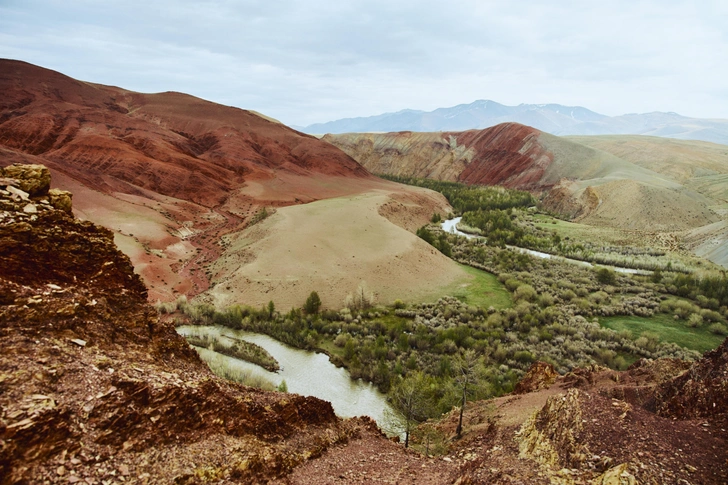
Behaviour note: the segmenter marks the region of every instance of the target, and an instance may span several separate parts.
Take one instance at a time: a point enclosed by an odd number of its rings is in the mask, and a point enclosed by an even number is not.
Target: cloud
[[[544,102],[580,105],[611,115],[652,110],[675,111],[694,116],[728,117],[725,81],[728,75],[727,9],[722,1],[691,2],[622,0],[598,2],[478,1],[351,0],[347,1],[171,0],[144,1],[36,0],[5,0],[0,6],[0,56],[17,58],[61,71],[73,77],[148,92],[177,90],[225,104],[257,110],[291,124],[302,125],[344,117],[369,115],[406,108],[431,109],[486,98],[509,104]]]

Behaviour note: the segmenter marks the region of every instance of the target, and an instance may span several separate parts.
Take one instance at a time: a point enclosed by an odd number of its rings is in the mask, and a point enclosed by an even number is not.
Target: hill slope
[[[337,197],[349,197],[374,191],[382,196],[381,205],[403,196],[402,217],[389,217],[395,222],[414,217],[408,224],[423,225],[434,211],[446,211],[446,201],[436,193],[408,188],[373,177],[357,162],[333,146],[250,111],[223,106],[180,93],[145,94],[75,80],[62,74],[18,61],[0,60],[0,167],[15,163],[40,163],[50,167],[56,184],[75,193],[74,209],[79,216],[113,229],[117,245],[132,258],[136,270],[148,285],[151,299],[171,300],[182,293],[190,297],[201,294],[218,281],[211,265],[222,255],[239,265],[252,263],[249,251],[244,258],[237,254],[241,246],[227,247],[221,243],[221,236],[238,234],[256,221],[282,207]],[[324,304],[339,307],[345,296],[370,275],[347,259],[324,266],[342,268],[349,278]],[[418,255],[430,250],[416,245],[410,250],[412,257],[397,270],[403,273],[420,273],[426,263]],[[328,226],[320,234],[342,241],[357,252],[365,251],[358,240]],[[456,264],[443,259],[438,264],[445,282],[467,277]],[[235,295],[226,295],[226,301],[252,303],[271,296],[247,290],[245,302]],[[308,284],[309,273],[300,280],[300,294],[324,290],[319,283]],[[288,277],[284,266],[269,275],[268,281],[286,281]],[[413,281],[415,291],[431,292],[431,279],[419,285]],[[301,305],[298,292],[291,292],[283,303]],[[398,252],[388,253],[386,247],[381,260],[396,261]],[[391,223],[377,212],[378,230]],[[416,236],[405,232],[400,235],[412,245]],[[372,290],[380,292],[372,281]]]
[[[556,104],[521,104],[517,106],[507,106],[488,100],[479,100],[472,103],[446,108],[439,108],[430,112],[407,110],[368,117],[351,118],[309,125],[301,130],[307,133],[318,134],[333,133],[418,131],[423,132],[446,131],[460,131],[485,128],[508,122],[514,122],[534,127],[545,132],[556,135],[636,134],[694,140],[701,140],[728,145],[728,119],[699,119],[686,117],[675,113],[658,112],[639,114],[628,114],[612,117],[599,114],[582,107],[565,106]]]
[[[543,194],[545,203],[552,209],[579,217],[583,222],[628,229],[649,227],[653,230],[684,230],[704,226],[718,221],[718,217],[710,208],[714,200],[690,188],[685,180],[674,180],[670,174],[651,170],[652,163],[636,163],[600,149],[555,136],[515,123],[506,123],[489,128],[462,132],[359,134],[327,135],[323,138],[349,154],[372,172],[461,182],[468,184],[496,184]]]

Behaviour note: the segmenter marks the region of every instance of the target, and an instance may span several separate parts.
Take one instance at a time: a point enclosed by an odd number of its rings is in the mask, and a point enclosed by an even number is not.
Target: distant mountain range
[[[673,112],[657,112],[638,114],[628,114],[612,117],[600,114],[582,107],[573,107],[554,104],[521,104],[517,106],[506,106],[490,100],[479,100],[469,104],[464,104],[448,108],[440,108],[429,112],[414,110],[405,110],[368,117],[350,118],[296,128],[308,134],[414,131],[418,132],[461,131],[471,129],[482,129],[506,122],[515,122],[533,127],[554,135],[583,135],[632,134],[707,141],[722,144],[728,144],[728,119],[702,119],[686,117]]]

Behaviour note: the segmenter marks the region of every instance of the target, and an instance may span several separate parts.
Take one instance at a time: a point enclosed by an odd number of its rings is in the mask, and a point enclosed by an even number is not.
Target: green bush
[[[516,301],[521,300],[529,302],[535,301],[538,296],[536,290],[532,286],[527,284],[523,284],[516,288],[514,294],[514,298]]]

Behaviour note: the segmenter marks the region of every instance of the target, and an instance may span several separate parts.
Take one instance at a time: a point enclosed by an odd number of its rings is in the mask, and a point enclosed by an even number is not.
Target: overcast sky
[[[454,0],[446,1],[382,0],[0,0],[0,57],[19,59],[53,69],[75,78],[143,92],[180,91],[223,104],[259,111],[289,124],[302,126],[346,117],[367,116],[408,108],[426,110],[487,99],[510,105],[525,103],[554,103],[583,106],[607,115],[655,111],[674,111],[687,116],[728,118],[728,0],[670,1],[612,0]]]

